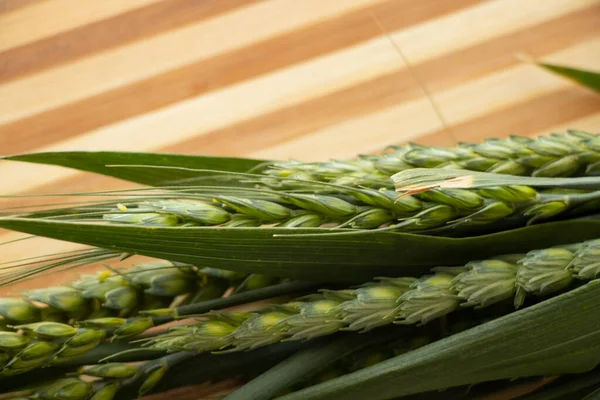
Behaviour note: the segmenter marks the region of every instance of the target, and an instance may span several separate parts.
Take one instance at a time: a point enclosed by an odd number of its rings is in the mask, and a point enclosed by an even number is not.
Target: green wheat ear
[[[448,168],[522,176],[553,177],[561,177],[583,175],[593,175],[600,166],[600,141],[595,134],[575,130],[571,130],[564,134],[555,134],[534,139],[525,137],[513,136],[506,139],[488,139],[479,144],[461,143],[453,148],[446,148],[413,144],[405,146],[392,146],[384,156],[364,156],[358,160],[337,160],[328,162],[306,163],[295,161],[274,163],[263,172],[267,175],[279,178],[291,178],[300,177],[299,181],[303,180],[328,182],[346,186],[390,187],[389,178],[398,172],[415,168]],[[277,190],[288,190],[292,188],[307,188],[307,184],[293,180],[283,182],[266,178],[260,182]]]
[[[366,331],[386,324],[425,324],[464,307],[482,308],[513,298],[515,307],[521,307],[527,295],[538,296],[547,296],[565,289],[571,285],[574,279],[595,279],[598,275],[593,275],[580,267],[582,262],[595,265],[595,271],[600,271],[600,240],[592,240],[576,245],[533,251],[524,256],[507,256],[496,259],[471,262],[460,268],[435,268],[432,274],[419,278],[383,278],[356,289],[339,291],[326,291],[273,308],[268,308],[254,314],[243,314],[223,320],[228,314],[207,315],[206,319],[190,325],[173,328],[170,332],[147,340],[146,347],[171,351],[236,351],[256,348],[281,341],[310,339],[343,330]]]
[[[493,226],[508,218],[523,224],[531,224],[564,214],[582,205],[596,207],[594,201],[600,197],[600,192],[578,191],[538,190],[522,185],[517,181],[503,185],[486,185],[475,190],[468,188],[435,188],[445,182],[438,174],[439,170],[451,177],[463,171],[428,169],[424,171],[417,169],[407,171],[406,178],[401,177],[402,173],[393,176],[399,188],[407,182],[434,182],[431,186],[417,184],[406,186],[412,196],[397,196],[393,191],[347,187],[315,182],[316,187],[322,187],[330,191],[328,195],[254,190],[244,191],[236,196],[211,195],[200,188],[196,189],[197,195],[206,199],[182,202],[178,200],[162,199],[160,209],[154,210],[163,217],[172,216],[176,219],[165,222],[156,218],[138,218],[148,213],[136,213],[136,209],[152,209],[150,203],[132,199],[128,208],[107,208],[98,214],[105,222],[124,224],[170,227],[218,226],[231,228],[273,226],[277,228],[296,228],[321,227],[325,230],[351,228],[357,232],[381,228],[412,232],[448,228]],[[211,200],[222,207],[222,211],[230,213],[230,219],[223,224],[221,219],[199,221],[185,217],[185,206],[191,210],[208,206],[207,201]],[[484,175],[490,179],[498,175]],[[265,200],[261,197],[267,196],[271,200]]]

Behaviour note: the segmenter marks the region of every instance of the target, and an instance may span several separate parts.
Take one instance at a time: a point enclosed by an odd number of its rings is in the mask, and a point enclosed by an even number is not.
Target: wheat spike
[[[382,156],[363,156],[356,160],[335,160],[327,162],[306,163],[295,161],[272,163],[263,173],[273,177],[321,181],[351,186],[390,187],[389,177],[401,171],[412,168],[447,168],[516,175],[527,175],[541,177],[549,177],[585,175],[597,175],[600,168],[600,139],[598,135],[581,131],[570,130],[566,133],[549,135],[534,139],[525,137],[513,136],[506,139],[487,139],[481,144],[461,143],[453,148],[436,147],[413,144],[389,147],[387,153]],[[263,179],[262,183],[278,190],[302,187],[299,182]]]
[[[600,192],[557,190],[535,190],[529,186],[513,185],[492,187],[474,190],[468,189],[432,189],[410,196],[398,197],[397,193],[386,189],[378,190],[366,188],[338,187],[336,192],[326,194],[308,194],[281,192],[271,194],[271,200],[254,198],[252,192],[236,196],[218,196],[213,198],[213,202],[220,205],[222,212],[229,212],[228,222],[222,224],[223,218],[215,220],[204,219],[200,221],[189,217],[194,209],[215,208],[219,207],[200,200],[163,200],[159,202],[132,202],[122,211],[118,209],[107,210],[101,217],[106,221],[112,223],[159,226],[172,226],[185,227],[196,226],[249,227],[271,226],[287,228],[335,227],[365,230],[390,226],[399,231],[421,231],[446,227],[489,225],[510,217],[521,224],[532,223],[550,218],[596,199]],[[202,188],[198,188],[198,194],[202,194]],[[137,209],[145,210],[138,214]]]
[[[534,251],[522,256],[508,256],[469,263],[463,267],[435,268],[432,274],[419,278],[383,278],[357,288],[338,291],[326,291],[254,313],[215,313],[206,315],[204,319],[191,325],[174,327],[171,331],[147,340],[147,347],[169,351],[238,351],[252,349],[281,341],[310,339],[343,330],[364,332],[380,326],[391,324],[424,324],[448,314],[462,307],[486,307],[512,298],[516,308],[523,306],[526,295],[547,296],[567,288],[576,279],[587,280],[596,278],[600,273],[600,240],[593,240],[579,244]]]
[[[179,305],[196,303],[221,297],[227,289],[233,287],[236,293],[268,286],[277,283],[279,279],[256,274],[248,275],[210,268],[197,268],[186,264],[160,261],[151,263],[139,264],[130,268],[111,271],[102,271],[96,274],[83,276],[78,280],[62,286],[32,290],[24,293],[22,298],[0,298],[0,316],[4,324],[15,325],[44,321],[71,323],[85,319],[94,319],[108,317],[131,318],[144,311],[168,308],[175,302]]]

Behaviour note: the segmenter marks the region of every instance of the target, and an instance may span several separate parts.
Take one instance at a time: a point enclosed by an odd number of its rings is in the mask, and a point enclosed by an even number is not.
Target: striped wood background
[[[410,141],[444,145],[509,134],[536,135],[572,127],[595,130],[600,122],[600,99],[594,94],[520,60],[518,54],[591,69],[600,65],[600,0],[207,0],[0,0],[0,154],[60,150],[132,150],[310,160],[344,157],[378,150],[388,144]],[[132,186],[119,181],[60,168],[0,162],[1,194],[67,192]],[[38,239],[2,247],[0,262],[38,253],[44,254],[72,248],[70,244]],[[425,86],[450,128],[445,128],[419,82]],[[31,203],[31,199],[3,200],[3,206]],[[0,232],[1,241],[21,237],[12,233]]]
[[[376,151],[388,144],[410,141],[444,145],[512,134],[533,136],[570,127],[597,131],[600,120],[600,100],[596,95],[519,61],[517,53],[548,61],[595,69],[600,63],[600,1],[596,0],[77,0],[0,0],[0,154],[62,150],[129,150],[313,160]],[[125,183],[59,168],[0,162],[2,194],[62,192],[125,187]],[[38,239],[2,247],[0,262],[73,248],[70,244]],[[445,128],[418,81],[425,85],[451,129]],[[28,287],[50,285],[48,278],[2,290],[7,293]],[[28,203],[28,199],[2,201],[4,207]],[[12,233],[0,232],[3,241],[20,237]],[[64,274],[51,277],[54,283],[73,276]]]

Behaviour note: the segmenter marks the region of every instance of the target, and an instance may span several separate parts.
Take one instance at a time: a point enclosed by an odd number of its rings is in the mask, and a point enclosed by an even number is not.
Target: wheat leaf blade
[[[377,276],[417,276],[426,272],[428,268],[440,265],[456,265],[502,253],[513,253],[600,237],[600,221],[565,221],[541,224],[499,233],[459,239],[390,232],[369,232],[349,236],[319,235],[273,237],[277,233],[319,233],[319,229],[243,228],[180,228],[93,224],[16,218],[0,218],[0,227],[42,236],[100,247],[106,249],[199,265],[210,265],[216,268],[252,273],[258,272],[279,277],[330,282],[363,282]]]
[[[317,344],[295,354],[270,369],[227,397],[222,400],[243,400],[247,399],[260,400],[270,400],[283,390],[288,388],[297,383],[318,373],[340,359],[372,344],[388,341],[397,336],[397,331],[390,330],[382,332],[378,331],[359,336],[350,334]]]
[[[313,343],[293,342],[295,343],[282,343],[248,352],[236,354],[214,354],[206,353],[188,360],[168,371],[161,383],[157,387],[155,392],[160,392],[179,387],[192,384],[197,384],[208,381],[217,381],[221,379],[226,379],[232,375],[253,376],[266,370],[271,366],[284,360],[299,351],[309,348]]]
[[[194,185],[203,184],[227,184],[227,177],[182,170],[146,168],[125,168],[111,167],[111,165],[133,165],[166,166],[195,169],[220,170],[234,172],[246,172],[268,161],[265,160],[229,157],[194,156],[189,155],[150,153],[118,152],[84,152],[55,152],[35,153],[5,156],[0,159],[61,166],[106,175],[141,184],[156,186],[161,186],[170,182],[189,179],[193,178]]]
[[[548,63],[538,63],[539,66],[551,72],[576,82],[588,88],[597,92],[600,92],[600,73],[593,71],[589,71],[581,69]]]

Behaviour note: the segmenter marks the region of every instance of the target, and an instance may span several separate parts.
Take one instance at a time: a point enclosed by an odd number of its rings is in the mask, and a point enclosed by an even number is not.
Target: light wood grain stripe
[[[422,135],[429,135],[434,129],[436,137],[441,137],[440,121],[431,109],[431,104],[421,95],[418,100],[400,101],[378,112],[364,113],[353,118],[348,117],[339,123],[305,133],[285,143],[260,147],[250,155],[262,158],[276,158],[281,154],[287,154],[291,157],[300,157],[306,151],[314,161],[325,157],[335,142],[340,142],[335,147],[337,153],[342,143],[347,146],[348,138],[357,138],[368,134],[369,139],[360,151],[364,153],[374,152],[393,142],[418,138]],[[573,86],[571,82],[547,73],[529,64],[522,64],[512,68],[498,71],[453,87],[436,94],[436,102],[450,125],[460,125],[481,118],[494,118],[495,112],[514,104],[520,103],[568,88],[574,88],[585,92],[585,89]],[[560,62],[568,60],[574,63],[584,60],[593,62],[594,58],[588,54],[597,54],[596,58],[600,61],[600,39],[593,39],[569,49],[555,53],[550,58]],[[343,155],[351,157],[352,146],[356,147],[350,139],[350,145]],[[456,141],[461,130],[456,131],[452,128]],[[398,133],[392,126],[402,127],[402,132]],[[318,150],[307,152],[312,146]],[[585,103],[581,109],[589,110]],[[447,130],[443,130],[448,136],[452,136]],[[506,135],[519,132],[505,132]],[[516,85],[521,90],[513,90]],[[487,137],[483,132],[480,136]],[[539,105],[533,104],[533,109]]]
[[[524,102],[513,104],[495,112],[475,118],[457,125],[452,128],[459,141],[479,142],[486,137],[505,137],[511,134],[517,134],[525,136],[531,136],[540,132],[548,132],[554,128],[563,126],[569,121],[580,119],[587,115],[595,113],[600,109],[600,100],[596,94],[578,87],[569,87],[558,91],[539,96]],[[440,130],[426,136],[434,136],[444,132]],[[532,117],[532,110],[535,110],[536,117]],[[518,127],[518,131],[514,131],[514,127]],[[572,129],[578,126],[571,126]]]
[[[481,1],[475,6],[455,11],[445,16],[429,20],[419,25],[391,33],[392,38],[399,45],[403,52],[412,63],[418,63],[471,46],[484,43],[499,37],[506,37],[508,33],[518,31],[524,36],[528,28],[552,21],[565,15],[584,9],[589,9],[591,14],[599,14],[592,7],[599,4],[598,0],[552,0],[534,1],[512,0],[501,0],[499,1]],[[527,52],[527,48],[523,47],[518,51]]]
[[[319,25],[300,34],[292,32],[288,37],[280,38],[235,54],[227,54],[209,61],[176,70],[160,76],[79,102],[0,127],[0,138],[4,138],[1,146],[4,153],[16,153],[30,145],[29,137],[35,137],[38,144],[42,145],[74,136],[91,129],[146,112],[241,81],[257,74],[263,74],[286,65],[296,63],[343,46],[347,43],[333,37],[331,41],[317,39],[323,37],[327,38],[328,27]],[[418,71],[434,89],[456,83],[518,62],[513,56],[522,41],[520,36],[538,38],[529,40],[526,47],[541,55],[566,46],[565,40],[545,41],[545,37],[568,37],[570,41],[580,40],[597,33],[595,14],[600,8],[595,6],[528,29],[499,38],[422,64],[417,67]],[[283,50],[270,66],[268,61],[258,60],[253,68],[252,60],[256,60],[254,54],[274,52],[279,48],[290,49],[287,53]],[[295,43],[318,41],[320,46],[311,46],[304,52],[299,52]],[[364,25],[370,36],[377,35],[376,26],[367,18]],[[349,28],[357,25],[359,15],[344,19]],[[391,80],[414,79],[405,72],[402,77],[392,76]],[[575,26],[579,27],[575,33],[563,35]],[[477,62],[483,55],[490,61],[483,63]],[[131,97],[138,97],[140,101],[130,102]],[[340,20],[336,24],[332,29],[339,29]],[[220,81],[209,77],[224,77]],[[242,70],[238,65],[246,65]],[[461,64],[468,61],[467,67]],[[234,130],[241,131],[238,125]],[[157,92],[156,87],[164,89]],[[214,134],[221,137],[222,132]]]
[[[300,63],[333,51],[345,48],[380,35],[380,32],[366,11],[382,13],[397,13],[404,9],[406,1],[383,4],[358,12],[310,26],[231,53],[226,53],[211,59],[173,70],[158,76],[55,109],[44,112],[0,128],[0,136],[12,137],[10,132],[28,132],[17,142],[2,143],[3,152],[19,152],[12,146],[24,146],[28,141],[26,136],[35,136],[40,140],[43,132],[46,143],[66,138],[107,124],[150,111],[227,86],[292,65]],[[415,12],[396,22],[407,24],[418,23],[432,14]],[[435,14],[448,11],[441,7],[434,10]],[[277,54],[277,57],[257,57],[257,55]],[[353,34],[340,36],[337,32],[353,32]],[[131,97],[139,98],[135,103],[130,101]],[[472,0],[461,0],[466,4]],[[302,43],[312,43],[308,47]]]
[[[594,37],[598,37],[600,26],[597,22],[600,11],[600,2],[596,2],[595,6],[572,13],[525,30],[518,30],[507,35],[478,44],[469,48],[469,52],[457,51],[445,57],[443,70],[440,64],[430,63],[423,64],[418,67],[419,74],[428,84],[431,90],[435,91],[451,85],[452,81],[459,80],[473,79],[483,75],[492,69],[506,68],[519,62],[515,57],[517,53],[527,52],[532,57],[541,57]],[[457,71],[451,74],[440,77],[441,71]]]
[[[255,5],[239,8],[223,15],[151,38],[97,54],[20,79],[13,80],[0,86],[0,123],[5,123],[23,118],[138,82],[190,65],[243,49],[278,36],[298,30],[301,35],[306,27],[330,19],[343,18],[344,14],[351,15],[358,10],[379,4],[384,0],[348,0],[341,2],[322,2],[318,0],[270,0]],[[266,57],[267,53],[252,53],[252,61],[272,61],[278,57]],[[216,77],[208,72],[202,74],[205,78]],[[281,18],[284,9],[286,18]],[[189,88],[193,90],[196,86],[192,84]],[[61,89],[58,97],[56,89]],[[242,64],[237,67],[242,70]]]
[[[39,40],[17,47],[13,47],[0,54],[0,59],[10,60],[0,70],[0,83],[25,76],[115,47],[122,46],[134,41],[148,38],[171,30],[180,28],[260,1],[261,0],[204,0],[200,1],[178,0],[163,0],[125,13],[121,8],[122,0],[118,0],[114,12],[121,11],[114,17],[96,22],[88,21],[82,26],[50,36],[46,35]],[[25,36],[14,30],[9,30],[20,38]],[[4,43],[0,39],[0,50]],[[105,4],[101,1],[95,4]],[[133,7],[133,2],[128,5]]]
[[[450,124],[463,122],[478,115],[483,115],[493,110],[568,87],[574,86],[572,82],[543,70],[532,64],[522,63],[510,68],[504,69],[494,74],[489,74],[477,79],[472,79],[458,87],[436,94],[436,99],[443,112],[445,117]],[[600,36],[543,57],[544,61],[576,66],[587,63],[600,64]],[[516,86],[520,90],[515,90]]]
[[[13,11],[0,15],[0,52],[18,46],[22,46],[27,43],[41,40],[45,42],[45,37],[54,36],[58,39],[48,43],[52,48],[46,50],[60,51],[70,44],[60,33],[76,29],[106,18],[129,12],[163,0],[105,0],[88,2],[82,7],[82,0],[40,0],[36,1],[25,1],[18,5],[18,1],[6,2],[7,7]],[[22,64],[14,54],[9,54],[11,62],[4,65],[0,70],[0,78]],[[43,64],[47,61],[38,59],[39,64]]]
[[[357,153],[357,143],[362,144],[360,152],[367,153],[375,152],[393,142],[417,141],[432,136],[437,138],[445,136],[449,138],[449,132],[441,126],[426,99],[406,103],[374,113],[366,117],[358,117],[323,130],[304,135],[295,140],[249,154],[254,157],[267,157],[285,154],[292,158],[299,158],[314,161],[330,158],[334,150],[338,157],[349,158]],[[480,141],[482,137],[505,137],[510,134],[528,135],[583,116],[600,109],[600,101],[592,94],[578,88],[569,88],[543,95],[475,117],[452,127],[453,137],[460,141]],[[548,117],[542,118],[531,118],[532,109]],[[508,129],[518,125],[518,131]],[[394,126],[398,127],[398,131],[390,130]],[[363,139],[367,131],[369,140]],[[564,111],[558,112],[562,107],[566,107]]]
[[[591,113],[582,118],[578,118],[574,120],[569,121],[553,126],[552,131],[555,132],[563,132],[569,129],[577,129],[598,134],[600,134],[600,111],[595,113]],[[531,137],[538,137],[542,135],[546,135],[550,132],[540,130],[528,135]]]
[[[197,135],[186,141],[186,148],[205,148],[212,143],[217,143],[215,147],[231,154],[245,154],[240,149],[254,153],[258,149],[266,148],[339,122],[358,114],[366,114],[377,109],[382,109],[422,95],[422,91],[415,87],[411,73],[405,70],[392,72],[355,87],[343,90],[303,104],[286,108],[223,128]],[[524,33],[513,33],[480,45],[476,45],[414,66],[418,74],[424,78],[430,88],[437,90],[445,89],[520,63],[513,55],[518,48],[520,36],[531,36]],[[526,32],[533,32],[532,37],[539,38],[535,42],[529,41],[527,48],[539,56],[562,49],[564,44],[557,40],[552,45],[543,39],[548,36],[559,36],[575,25],[581,26],[579,40],[596,35],[598,30],[593,13],[581,11],[556,20],[539,25]],[[453,103],[463,105],[466,109],[474,105],[464,97],[454,99]],[[239,141],[246,135],[256,139],[249,143]],[[486,63],[477,63],[482,53],[484,47]],[[533,74],[538,73],[541,79],[548,78],[539,71],[529,69]],[[466,59],[466,66],[451,68]],[[176,145],[164,148],[172,152]],[[294,115],[302,115],[306,118],[293,118]],[[290,126],[285,128],[285,121],[290,121]],[[319,113],[327,117],[319,119]],[[592,50],[596,50],[599,46],[592,46]],[[486,104],[479,102],[477,106]]]

